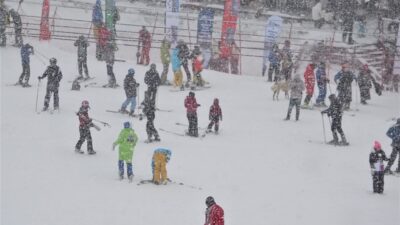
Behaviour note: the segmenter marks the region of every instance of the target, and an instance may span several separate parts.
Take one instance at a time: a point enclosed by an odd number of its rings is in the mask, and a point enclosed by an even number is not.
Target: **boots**
[[[344,135],[342,135],[341,138],[342,141],[339,143],[342,145],[349,145],[349,144],[346,139]]]

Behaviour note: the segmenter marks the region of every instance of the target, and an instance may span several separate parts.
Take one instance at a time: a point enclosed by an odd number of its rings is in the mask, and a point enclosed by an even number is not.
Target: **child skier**
[[[217,135],[219,128],[219,120],[223,121],[222,120],[222,111],[219,105],[219,99],[217,98],[215,98],[212,106],[210,107],[209,116],[210,123],[209,124],[206,132],[208,133],[211,132],[212,126],[215,124],[214,130]]]
[[[119,159],[118,164],[119,172],[119,176],[121,180],[124,178],[124,161],[126,162],[127,166],[127,173],[129,181],[132,182],[133,178],[132,163],[132,159],[135,146],[138,140],[138,138],[135,132],[132,128],[130,122],[125,122],[124,127],[119,134],[118,138],[113,144],[113,151],[118,144],[119,146]]]
[[[201,105],[199,104],[198,104],[195,97],[195,93],[191,91],[190,93],[189,91],[189,96],[187,96],[184,102],[184,106],[186,107],[187,111],[187,116],[189,124],[188,133],[188,135],[194,137],[198,137],[198,125],[197,108]]]
[[[157,185],[162,184],[166,185],[168,181],[166,165],[169,161],[171,157],[171,150],[164,148],[158,148],[154,150],[154,151],[152,159],[152,167],[153,179],[153,183]]]
[[[312,63],[308,65],[304,74],[304,80],[306,87],[306,96],[304,100],[304,107],[308,107],[311,99],[313,95],[315,82],[315,76],[314,74],[315,64]]]
[[[81,106],[77,115],[79,118],[79,124],[80,122],[79,128],[80,138],[76,144],[75,148],[75,152],[83,154],[83,151],[81,151],[81,146],[86,139],[87,143],[87,148],[88,154],[92,155],[97,153],[93,150],[92,139],[90,129],[92,127],[94,127],[94,125],[88,114],[88,110],[90,109],[88,100],[84,100],[83,102],[82,100]]]
[[[126,100],[123,103],[120,110],[121,113],[128,113],[130,114],[128,115],[133,117],[135,112],[136,104],[137,88],[139,87],[139,83],[137,83],[134,77],[135,71],[133,68],[130,68],[124,80],[124,88],[126,96]],[[131,104],[130,111],[130,113],[126,109],[129,104]]]
[[[381,145],[377,140],[376,142],[375,140],[373,149],[369,156],[369,160],[373,182],[373,192],[376,193],[383,193],[384,187],[384,166],[383,161],[387,161],[389,160],[386,156],[384,151],[381,149]]]

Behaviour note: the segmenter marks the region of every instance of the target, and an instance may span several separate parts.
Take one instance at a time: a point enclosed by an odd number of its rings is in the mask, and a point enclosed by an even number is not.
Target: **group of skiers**
[[[272,44],[272,48],[267,57],[269,62],[268,73],[268,82],[273,82],[271,81],[277,82],[281,80],[285,80],[287,81],[291,80],[291,76],[293,68],[293,56],[292,52],[290,48],[290,40],[285,40],[282,50],[280,50],[278,44]],[[265,62],[262,71],[262,76],[265,76],[266,68],[267,68]]]

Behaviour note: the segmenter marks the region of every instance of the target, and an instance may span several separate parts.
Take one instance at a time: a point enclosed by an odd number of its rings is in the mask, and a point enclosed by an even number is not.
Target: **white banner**
[[[167,38],[171,43],[172,48],[176,45],[178,37],[179,17],[179,9],[180,5],[179,0],[166,0],[166,9],[165,26],[166,28],[165,33]]]
[[[281,31],[283,20],[281,17],[277,16],[272,16],[268,18],[265,29],[265,33],[264,52],[264,65],[266,65],[268,58],[268,56],[273,44],[275,43]]]

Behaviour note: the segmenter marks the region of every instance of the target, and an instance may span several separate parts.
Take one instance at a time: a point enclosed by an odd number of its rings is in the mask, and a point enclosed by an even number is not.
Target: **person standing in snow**
[[[230,58],[231,74],[239,74],[239,68],[240,50],[238,46],[237,46],[235,42],[234,41],[231,45],[231,54]]]
[[[9,13],[12,19],[14,24],[15,38],[15,45],[13,46],[20,47],[23,45],[22,32],[22,25],[21,18],[18,12],[13,9],[11,9]]]
[[[396,159],[397,155],[399,155],[398,164],[398,166],[396,170],[396,173],[400,173],[400,118],[398,118],[396,124],[389,128],[386,134],[388,137],[392,139],[392,141],[391,145],[393,149],[392,150],[388,164],[385,169],[385,173],[390,174],[394,173],[390,170],[391,167],[394,163]]]
[[[213,104],[210,108],[209,114],[209,118],[210,122],[207,128],[207,133],[211,132],[213,125],[215,125],[214,129],[216,134],[218,133],[219,129],[219,123],[220,119],[222,122],[222,111],[219,105],[219,99],[217,98],[215,98]]]
[[[270,63],[268,71],[268,81],[272,83],[272,76],[275,71],[274,79],[273,80],[276,81],[279,75],[279,73],[281,57],[279,50],[279,48],[277,44],[274,44],[271,51],[268,56],[268,59]]]
[[[342,41],[345,43],[348,35],[348,44],[354,44],[354,42],[352,38],[354,21],[354,12],[350,9],[348,9],[344,11],[343,20],[343,28]]]
[[[376,142],[375,140],[373,149],[369,156],[369,161],[371,169],[371,173],[373,181],[373,192],[382,194],[384,189],[384,165],[383,161],[387,161],[389,160],[386,156],[384,151],[382,150],[381,145],[377,140]]]
[[[124,90],[126,95],[126,99],[123,103],[120,110],[121,113],[128,113],[130,114],[128,115],[133,117],[135,112],[136,104],[137,88],[139,87],[139,83],[137,83],[134,77],[135,71],[133,68],[130,68],[124,80]],[[129,104],[131,104],[130,111],[130,113],[126,109]]]
[[[191,80],[191,74],[188,66],[189,62],[188,61],[190,57],[190,53],[189,49],[187,45],[183,40],[179,40],[177,45],[176,48],[179,49],[178,56],[182,66],[183,66],[184,69],[187,77],[187,80],[185,86],[188,87]]]
[[[329,82],[326,72],[325,62],[321,62],[318,67],[316,74],[317,85],[319,90],[319,94],[316,100],[316,102],[315,106],[318,107],[326,107],[325,101],[327,90],[327,85]]]
[[[193,60],[193,86],[200,86],[200,87],[205,85],[205,82],[203,78],[202,77],[201,73],[203,70],[203,66],[202,62],[203,60],[202,55],[197,55]]]
[[[90,130],[91,127],[94,127],[94,125],[88,114],[88,110],[90,109],[88,100],[83,100],[81,106],[77,115],[79,118],[79,128],[80,138],[76,144],[75,148],[75,152],[83,154],[84,153],[81,149],[82,144],[86,139],[87,143],[87,150],[88,154],[92,155],[97,153],[93,150],[92,138]]]
[[[152,100],[151,99],[149,93],[148,95],[148,91],[145,91],[145,98],[142,104],[143,106],[142,113],[146,116],[147,120],[146,127],[146,132],[148,137],[147,142],[149,143],[155,141],[160,141],[160,138],[158,132],[155,127],[154,124],[156,107],[155,109],[155,102]],[[140,121],[142,118],[143,117],[140,117]],[[154,139],[151,138],[154,137]]]
[[[21,53],[22,68],[23,70],[19,78],[18,84],[23,86],[24,87],[30,87],[29,83],[30,73],[30,54],[34,54],[34,50],[32,46],[27,43],[21,47],[20,53]],[[22,81],[25,79],[25,82]]]
[[[304,106],[307,107],[308,107],[310,102],[313,95],[315,83],[315,73],[314,75],[315,64],[312,63],[307,66],[307,67],[304,74],[304,79],[306,87],[306,96],[304,100]]]
[[[59,67],[57,65],[57,61],[54,57],[49,60],[50,62],[50,67],[49,65],[43,75],[38,77],[39,81],[44,78],[46,77],[48,78],[46,92],[43,111],[47,111],[48,109],[51,96],[52,95],[54,96],[53,101],[54,106],[54,110],[58,110],[59,108],[59,96],[58,94],[59,84],[63,76],[61,72]]]
[[[172,68],[174,75],[174,87],[180,87],[182,91],[184,89],[183,82],[183,75],[181,69],[181,62],[179,58],[179,49],[175,48],[174,48],[172,52],[171,60]]]
[[[371,99],[370,90],[372,88],[372,84],[371,82],[373,78],[367,64],[365,64],[362,68],[357,79],[360,90],[360,94],[361,104],[367,104],[367,102],[366,101]]]
[[[108,80],[108,84],[107,84],[102,87],[108,87],[115,88],[119,86],[116,81],[115,75],[113,71],[113,67],[115,60],[115,54],[116,48],[112,41],[110,40],[108,40],[107,45],[106,43],[104,51],[107,70]]]
[[[112,150],[113,148],[113,151],[118,144],[119,148],[119,158],[118,162],[119,176],[120,180],[124,179],[124,162],[126,163],[127,171],[127,175],[130,182],[132,182],[134,174],[133,175],[132,160],[135,146],[138,141],[138,137],[134,130],[133,130],[130,122],[125,122],[123,126],[125,127],[120,131],[118,138],[113,144]]]
[[[333,138],[334,139],[327,143],[329,144],[338,145],[349,145],[349,144],[346,139],[344,133],[342,129],[342,106],[340,100],[334,95],[336,94],[332,94],[329,96],[330,104],[329,108],[321,112],[321,114],[325,114],[325,113],[330,117],[332,118],[331,127]],[[340,134],[342,142],[339,142],[337,132]]]
[[[169,83],[167,79],[168,72],[169,68],[170,60],[170,51],[171,45],[167,38],[164,38],[161,45],[160,52],[161,59],[163,66],[163,70],[161,76],[161,81],[160,85],[168,85]]]
[[[218,205],[216,203],[213,197],[211,196],[210,196],[206,198],[206,202],[205,202],[207,207],[205,215],[205,224],[203,225],[224,225],[224,210]]]
[[[337,83],[338,97],[341,104],[343,108],[343,110],[349,110],[350,108],[350,104],[352,100],[352,83],[356,78],[354,74],[349,70],[349,66],[347,63],[343,63],[342,66],[342,70],[337,73],[334,78],[335,83]]]
[[[138,51],[140,54],[140,60],[139,64],[146,65],[146,66],[150,63],[150,59],[149,55],[151,46],[151,35],[149,31],[147,30],[145,26],[142,26],[142,28],[139,32]],[[141,54],[140,51],[140,46],[141,48]]]
[[[83,79],[83,75],[82,70],[84,70],[86,77],[85,79],[89,79],[90,78],[89,76],[87,64],[87,48],[89,45],[88,41],[86,39],[83,35],[80,35],[78,39],[74,42],[74,46],[77,47],[78,47],[77,53],[78,59],[78,67],[79,75],[78,79]]]
[[[186,107],[187,113],[188,123],[189,121],[188,135],[194,137],[198,137],[198,125],[197,108],[201,105],[199,104],[198,104],[195,97],[195,93],[191,91],[190,93],[189,91],[189,96],[187,96],[184,102],[184,106]]]
[[[146,72],[145,76],[144,81],[148,88],[147,90],[147,94],[148,94],[151,101],[155,103],[156,95],[158,87],[159,86],[161,81],[159,75],[159,74],[156,69],[156,65],[154,63],[150,65],[150,70]]]
[[[157,185],[161,184],[166,185],[168,182],[167,170],[166,165],[170,160],[172,154],[170,149],[162,148],[158,148],[154,150],[152,160],[152,164],[151,162],[152,167],[153,179],[152,178],[153,183]]]
[[[5,6],[6,5],[1,4],[0,7],[0,46],[4,47],[5,46],[6,46],[7,37],[6,36],[6,27],[9,23],[9,15],[7,10]]]
[[[302,97],[302,93],[304,90],[305,89],[304,82],[301,80],[300,75],[296,75],[293,80],[289,83],[290,94],[290,98],[288,111],[285,120],[290,120],[290,117],[292,109],[295,105],[296,109],[296,121],[300,120],[299,119],[300,111],[300,105]]]

